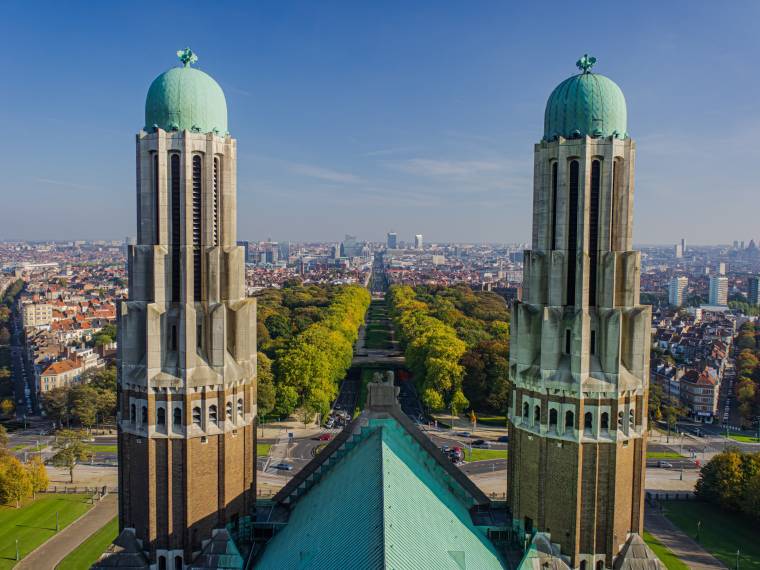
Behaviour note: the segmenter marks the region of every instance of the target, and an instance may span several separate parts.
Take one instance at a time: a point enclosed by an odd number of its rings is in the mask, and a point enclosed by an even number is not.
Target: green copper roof
[[[349,568],[356,570],[383,568],[398,570],[428,568],[444,570],[501,569],[506,567],[496,549],[482,530],[473,524],[469,509],[475,502],[412,437],[393,419],[372,419],[356,438],[355,446],[326,471],[319,480],[294,503],[288,522],[269,542],[255,565],[257,569],[297,570],[333,568]]]
[[[227,108],[224,93],[215,80],[205,73],[192,67],[197,58],[190,49],[177,52],[184,66],[170,69],[158,76],[152,83],[148,91],[145,107],[145,129],[151,131],[154,125],[168,131],[185,130],[204,133],[213,132],[222,135],[227,134]]]
[[[548,99],[545,112],[544,140],[552,140],[559,136],[567,138],[576,138],[585,136],[600,137],[616,136],[624,139],[627,135],[627,112],[625,98],[622,91],[617,84],[603,75],[595,74],[589,71],[597,59],[585,55],[576,64],[583,72],[565,80],[556,87]]]

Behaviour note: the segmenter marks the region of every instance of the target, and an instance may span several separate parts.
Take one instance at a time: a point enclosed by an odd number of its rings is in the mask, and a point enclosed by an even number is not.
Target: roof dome
[[[222,135],[227,134],[227,108],[224,93],[216,81],[207,74],[190,66],[197,61],[197,57],[189,48],[176,52],[184,66],[170,69],[157,77],[152,83],[148,91],[145,107],[145,129],[150,130],[155,126],[168,131],[185,130],[204,133],[213,132]]]
[[[559,136],[566,138],[576,138],[585,136],[598,137],[612,137],[627,138],[627,112],[625,98],[619,86],[610,79],[602,75],[591,73],[590,69],[597,60],[585,54],[576,64],[583,72],[565,80],[554,89],[547,102],[545,113],[544,140],[552,140]]]

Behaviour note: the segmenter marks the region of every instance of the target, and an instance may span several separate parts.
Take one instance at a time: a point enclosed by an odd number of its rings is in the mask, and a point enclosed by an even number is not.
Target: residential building
[[[679,306],[683,305],[688,286],[688,278],[683,276],[679,277],[672,277],[669,288],[669,304],[673,306]]]
[[[415,249],[418,250],[422,250],[423,248],[423,235],[421,234],[416,234],[415,237]]]
[[[40,394],[44,394],[55,388],[64,387],[68,387],[80,381],[84,368],[82,362],[76,359],[67,359],[54,362],[41,373],[37,389]]]
[[[687,408],[691,416],[699,421],[712,422],[717,413],[720,382],[717,371],[712,368],[706,367],[702,370],[689,370],[680,378],[681,401]]]
[[[390,232],[387,234],[386,245],[387,249],[391,249],[392,250],[397,249],[398,245],[398,240],[396,232]]]
[[[751,276],[748,280],[748,300],[750,304],[756,306],[760,305],[760,276]]]
[[[728,278],[721,275],[715,275],[710,277],[709,286],[709,305],[718,307],[721,306],[727,306],[728,302]]]
[[[22,320],[25,328],[36,328],[49,327],[53,320],[53,307],[48,303],[32,303],[23,304]]]

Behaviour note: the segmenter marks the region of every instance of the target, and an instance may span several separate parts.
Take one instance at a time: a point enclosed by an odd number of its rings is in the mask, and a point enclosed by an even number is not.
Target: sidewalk
[[[676,527],[663,515],[654,508],[647,505],[645,511],[645,530],[649,532],[692,570],[727,568],[723,564],[704,549],[690,537]]]
[[[117,515],[117,494],[109,494],[86,513],[70,525],[33,551],[23,559],[14,567],[18,570],[53,570],[66,556],[83,542]]]

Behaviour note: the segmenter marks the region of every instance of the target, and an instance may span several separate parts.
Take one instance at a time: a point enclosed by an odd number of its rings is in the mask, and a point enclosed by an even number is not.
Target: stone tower
[[[514,302],[510,362],[511,396],[509,413],[510,447],[508,466],[508,498],[515,528],[519,533],[547,532],[571,567],[585,569],[609,568],[631,534],[642,532],[651,309],[639,304],[640,253],[632,250],[632,229],[635,144],[627,134],[626,103],[621,89],[608,78],[590,72],[595,59],[585,56],[577,64],[582,72],[560,83],[546,103],[544,139],[535,146],[532,249],[525,252],[523,300]]]
[[[189,49],[178,53],[183,64],[158,76],[149,88],[145,109],[145,127],[137,136],[137,244],[129,247],[129,299],[120,308],[118,424],[119,434],[119,519],[121,529],[131,528],[155,570],[184,569],[212,536],[212,530],[235,522],[252,507],[255,497],[256,339],[256,304],[244,294],[244,250],[236,245],[236,141],[228,134],[226,100],[220,87],[210,76],[190,66],[197,59]]]

